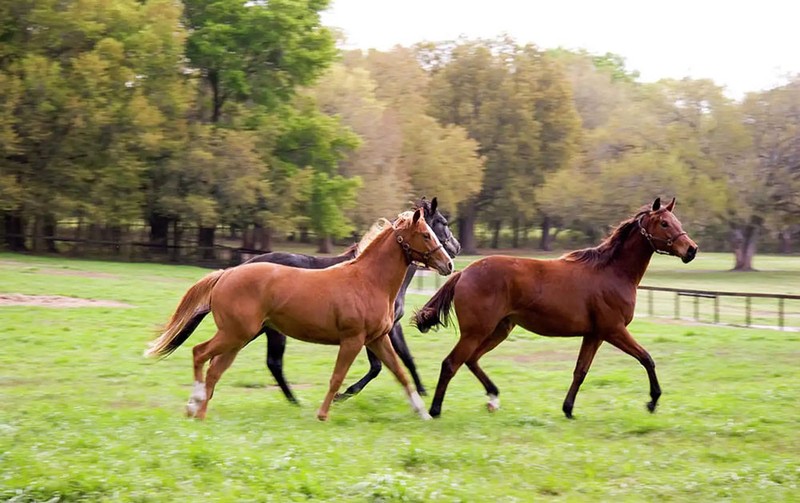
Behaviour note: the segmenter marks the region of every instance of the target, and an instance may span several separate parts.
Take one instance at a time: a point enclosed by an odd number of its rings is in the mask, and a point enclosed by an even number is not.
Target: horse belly
[[[544,336],[565,337],[586,335],[592,331],[592,324],[587,312],[581,309],[570,311],[554,308],[547,309],[537,309],[518,312],[511,316],[512,322],[531,332]]]

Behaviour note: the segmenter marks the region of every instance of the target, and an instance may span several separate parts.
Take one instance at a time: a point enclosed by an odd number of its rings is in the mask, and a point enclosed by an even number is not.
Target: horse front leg
[[[624,327],[606,338],[607,341],[619,349],[637,359],[647,372],[649,380],[651,401],[647,403],[647,407],[650,412],[654,412],[661,394],[661,390],[655,370],[655,364],[648,352],[633,339],[632,335],[628,332],[627,328]]]
[[[372,350],[390,370],[395,376],[405,390],[410,403],[415,412],[424,420],[432,419],[425,408],[425,405],[418,393],[416,389],[412,387],[401,366],[397,355],[387,333],[368,343],[368,348]]]
[[[322,421],[327,420],[330,406],[346,375],[350,367],[363,346],[364,346],[365,334],[358,335],[360,336],[346,338],[340,341],[340,345],[334,370],[329,383],[329,389],[317,413],[317,418]]]
[[[567,418],[572,419],[572,412],[577,393],[587,374],[595,355],[603,341],[602,339],[594,335],[584,336],[573,374],[573,379],[563,404],[562,409]]]

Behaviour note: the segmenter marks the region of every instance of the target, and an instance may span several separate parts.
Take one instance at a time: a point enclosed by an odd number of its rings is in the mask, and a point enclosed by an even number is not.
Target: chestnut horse
[[[425,389],[419,377],[413,357],[405,340],[400,320],[404,314],[405,294],[418,268],[412,263],[408,268],[402,284],[394,303],[394,324],[389,333],[393,348],[409,372],[420,395],[426,395]],[[355,258],[359,251],[359,243],[351,246],[338,256],[328,257],[319,257],[296,253],[280,252],[265,253],[252,258],[244,263],[267,262],[307,269],[320,269],[329,267]],[[292,403],[298,403],[283,373],[283,357],[286,347],[287,337],[276,330],[265,326],[262,331],[267,336],[267,347],[266,364],[286,398]],[[421,208],[426,222],[442,244],[446,252],[453,258],[460,252],[461,246],[457,239],[452,235],[447,220],[438,209],[438,201],[436,197],[429,201],[423,196],[416,204],[416,208]],[[342,401],[357,394],[382,371],[381,360],[368,349],[369,369],[366,375],[335,397],[334,401]]]
[[[651,208],[646,208],[622,223],[597,247],[574,251],[557,259],[543,260],[501,256],[490,256],[479,260],[452,276],[415,315],[414,322],[423,333],[435,326],[448,326],[451,307],[454,303],[461,334],[459,341],[443,362],[430,414],[435,417],[439,416],[448,384],[459,368],[464,363],[484,386],[489,398],[487,406],[490,412],[499,408],[499,391],[478,364],[479,359],[503,341],[515,325],[544,336],[567,337],[583,337],[572,381],[562,408],[567,418],[571,418],[575,397],[602,342],[606,341],[635,358],[645,367],[649,378],[651,400],[646,406],[653,413],[661,393],[652,359],[646,350],[637,343],[626,328],[633,318],[637,289],[654,252],[679,256],[685,264],[694,259],[698,248],[673,213],[675,199],[663,208],[658,197]]]
[[[414,410],[424,419],[430,418],[421,399],[406,377],[387,334],[394,323],[393,303],[410,263],[418,261],[444,275],[452,272],[454,264],[422,216],[422,210],[400,214],[394,224],[383,220],[382,227],[357,258],[329,268],[315,270],[294,268],[268,263],[246,264],[208,274],[187,291],[161,336],[152,342],[145,355],[166,357],[186,340],[199,323],[195,313],[210,309],[217,327],[217,333],[209,340],[193,347],[194,376],[195,384],[186,409],[187,415],[203,419],[217,382],[242,348],[262,331],[265,325],[300,340],[324,344],[339,345],[338,355],[328,391],[317,414],[318,419],[327,420],[330,405],[355,357],[366,344],[393,373],[404,388]],[[210,365],[203,383],[203,366],[210,360]]]

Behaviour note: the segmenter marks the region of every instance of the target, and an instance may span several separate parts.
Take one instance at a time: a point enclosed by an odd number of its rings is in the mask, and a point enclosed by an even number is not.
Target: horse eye
[[[426,233],[423,234],[424,239],[429,240],[430,238],[430,234],[426,232]]]
[[[668,223],[667,222],[662,220],[660,223],[660,224],[662,228],[666,228],[668,227]]]

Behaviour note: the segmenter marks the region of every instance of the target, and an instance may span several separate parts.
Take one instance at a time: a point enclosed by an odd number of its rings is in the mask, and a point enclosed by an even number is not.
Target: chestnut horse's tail
[[[460,271],[453,274],[445,283],[424,306],[415,312],[412,322],[423,334],[432,328],[439,326],[446,327],[450,324],[452,302],[455,294],[455,288],[462,272]]]
[[[197,282],[185,293],[171,319],[164,329],[163,333],[158,338],[151,342],[149,348],[144,352],[145,356],[153,356],[166,357],[177,349],[191,334],[210,311],[210,299],[212,290],[225,271],[219,270],[206,275]]]

